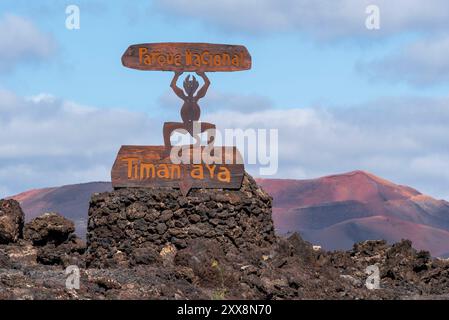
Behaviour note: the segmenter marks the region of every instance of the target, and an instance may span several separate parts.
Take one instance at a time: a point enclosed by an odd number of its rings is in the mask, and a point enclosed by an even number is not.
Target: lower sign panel
[[[122,146],[117,156],[111,172],[112,184],[114,188],[137,187],[167,187],[180,188],[184,195],[192,188],[209,188],[240,189],[244,173],[244,166],[241,156],[236,147],[215,147],[212,154],[203,147],[188,147],[176,154],[175,161],[172,161],[168,150],[163,146]]]

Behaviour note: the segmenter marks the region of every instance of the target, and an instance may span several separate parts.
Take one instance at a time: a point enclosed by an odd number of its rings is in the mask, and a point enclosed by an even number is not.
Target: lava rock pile
[[[153,260],[154,252],[159,253],[164,246],[171,243],[178,249],[188,248],[188,243],[195,239],[207,239],[216,241],[225,252],[233,248],[244,248],[250,246],[265,247],[275,242],[275,236],[271,213],[271,197],[261,189],[249,175],[245,175],[241,188],[237,190],[207,189],[192,189],[187,197],[182,196],[179,190],[166,188],[124,189],[93,195],[90,203],[87,240],[87,252],[86,261],[88,266],[97,267],[126,266],[144,263],[146,259]]]

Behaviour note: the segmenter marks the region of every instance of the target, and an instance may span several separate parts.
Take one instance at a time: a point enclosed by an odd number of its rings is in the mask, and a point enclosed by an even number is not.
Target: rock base
[[[19,204],[16,200],[6,200],[0,199],[0,244],[14,243],[21,239],[23,235],[24,218],[24,214]]]
[[[154,261],[165,246],[171,245],[179,249],[187,248],[192,240],[203,239],[215,240],[225,252],[231,249],[242,249],[249,246],[265,247],[274,243],[275,237],[272,219],[272,198],[260,188],[247,173],[239,190],[207,189],[192,189],[187,197],[182,196],[178,189],[164,188],[130,188],[92,195],[89,211],[86,264],[91,267],[103,267],[124,266]]]

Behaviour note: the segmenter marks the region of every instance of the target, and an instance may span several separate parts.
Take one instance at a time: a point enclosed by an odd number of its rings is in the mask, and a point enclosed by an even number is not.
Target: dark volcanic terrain
[[[210,241],[197,241],[189,244],[188,249],[162,251],[145,264],[139,264],[131,268],[122,268],[80,269],[80,290],[66,288],[65,264],[73,264],[75,259],[78,265],[82,265],[84,256],[75,251],[76,258],[59,259],[59,254],[48,252],[25,241],[12,245],[0,245],[0,299],[445,299],[449,298],[449,262],[430,258],[429,253],[415,251],[407,240],[391,246],[382,241],[370,241],[355,245],[353,249],[345,252],[333,252],[315,251],[295,233],[287,239],[279,238],[271,247],[263,248],[254,247],[243,251],[230,251],[225,255],[219,246]],[[367,265],[378,265],[380,272],[380,289],[369,290],[365,285],[368,276],[365,272]]]
[[[193,190],[187,198],[181,197],[178,190],[121,190],[95,195],[90,207],[89,236],[87,245],[74,234],[75,224],[57,213],[47,213],[23,224],[23,213],[16,200],[0,200],[0,299],[449,299],[449,260],[432,258],[429,252],[416,250],[408,239],[391,245],[382,240],[365,241],[354,245],[351,250],[329,252],[313,246],[297,233],[284,237],[274,236],[270,212],[271,198],[248,176],[239,191],[219,191]],[[71,287],[74,274],[74,267],[79,270],[79,289]],[[377,275],[379,285],[378,289],[368,289],[369,285]],[[254,241],[238,241],[255,234]],[[208,223],[214,226],[207,229],[197,227]]]

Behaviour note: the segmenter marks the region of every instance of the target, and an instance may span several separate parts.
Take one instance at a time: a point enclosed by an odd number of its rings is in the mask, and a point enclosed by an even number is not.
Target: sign
[[[210,158],[204,158],[209,154],[205,148],[200,146],[184,148],[180,163],[171,162],[166,146],[121,146],[111,172],[113,188],[146,187],[168,187],[179,188],[185,196],[191,188],[211,188],[240,189],[244,173],[244,167],[242,158],[236,147],[214,147],[214,152],[212,156],[215,161],[210,161]]]
[[[163,128],[164,146],[122,146],[111,171],[112,184],[114,188],[145,187],[168,187],[179,188],[185,197],[191,188],[240,189],[244,173],[244,167],[242,158],[236,147],[213,147],[217,127],[214,124],[200,121],[200,108],[198,101],[205,96],[210,85],[210,81],[205,73],[223,71],[227,72],[247,70],[251,69],[251,56],[244,46],[236,45],[198,43],[155,43],[137,44],[129,46],[123,55],[121,61],[124,66],[133,69],[148,71],[173,71],[174,75],[170,85],[174,92],[183,102],[180,112],[182,122],[165,122]],[[172,147],[170,138],[173,133],[180,130],[187,131],[198,143],[182,149],[185,153],[188,149],[187,160],[183,157],[181,162],[177,162],[176,156],[177,146]],[[203,83],[200,88],[200,83],[195,76],[186,75],[181,88],[177,83],[183,72],[195,72]],[[207,147],[198,146],[201,141],[200,136],[203,131],[207,133]],[[209,158],[205,162],[203,155],[204,151],[213,149],[213,161]],[[200,161],[195,161],[198,153]]]
[[[244,46],[238,45],[213,44],[203,43],[149,43],[132,45],[126,50],[122,57],[122,64],[126,67],[141,70],[166,71],[201,72],[230,71],[239,71],[251,69],[251,57],[248,51]]]

